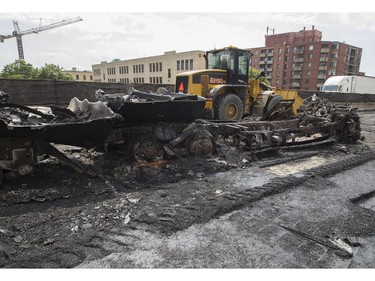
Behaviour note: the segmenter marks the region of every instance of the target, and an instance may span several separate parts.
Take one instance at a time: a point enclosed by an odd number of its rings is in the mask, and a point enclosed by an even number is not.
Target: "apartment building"
[[[92,69],[94,74],[94,82],[107,82],[128,84],[133,83],[169,84],[174,84],[176,75],[178,73],[192,70],[196,70],[205,68],[205,61],[204,57],[205,51],[196,51],[182,52],[178,53],[175,51],[166,52],[162,55],[124,60],[115,59],[110,62],[103,61],[99,64],[92,65]]]
[[[63,72],[70,74],[73,78],[73,80],[78,81],[88,82],[92,82],[94,81],[93,76],[94,78],[94,73],[91,71],[86,71],[88,70],[80,71],[76,69],[78,68],[73,67],[72,70],[67,70]]]
[[[304,29],[298,32],[292,32],[280,34],[265,35],[265,47],[253,48],[249,48],[253,54],[250,66],[267,72],[267,77],[273,86],[281,88],[290,88],[308,90],[319,90],[322,86],[327,78],[337,75],[361,75],[359,71],[362,53],[362,49],[342,42],[330,41],[322,41],[322,32],[315,29],[313,25],[311,30]]]

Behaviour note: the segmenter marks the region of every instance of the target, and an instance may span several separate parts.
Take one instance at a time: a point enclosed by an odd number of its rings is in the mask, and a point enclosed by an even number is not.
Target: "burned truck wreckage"
[[[52,106],[48,108],[35,108],[7,102],[7,94],[0,91],[0,183],[4,176],[27,175],[34,171],[34,165],[38,162],[37,155],[45,154],[57,157],[59,161],[80,172],[87,172],[84,168],[58,150],[53,144],[60,144],[88,148],[120,149],[133,161],[144,163],[175,158],[182,150],[186,154],[198,156],[210,156],[216,153],[217,142],[220,138],[230,145],[243,148],[251,152],[257,152],[288,147],[313,145],[330,142],[355,143],[360,137],[360,127],[359,118],[352,105],[337,106],[328,101],[314,97],[305,100],[304,104],[300,106],[298,116],[293,115],[291,108],[275,107],[261,117],[248,116],[237,122],[228,122],[202,119],[206,99],[195,95],[170,93],[161,87],[156,93],[147,93],[131,88],[128,93],[114,94],[106,94],[100,90],[96,91],[96,102],[73,98],[67,108]]]

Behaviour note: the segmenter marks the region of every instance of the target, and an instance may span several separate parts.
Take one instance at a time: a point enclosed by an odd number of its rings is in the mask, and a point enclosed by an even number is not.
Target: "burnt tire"
[[[147,136],[140,136],[137,141],[133,144],[133,154],[136,161],[141,162],[153,162],[162,160],[164,155],[164,151],[163,147],[159,141],[156,138]]]
[[[219,120],[228,121],[238,121],[242,119],[244,107],[242,102],[240,98],[237,96],[233,94],[228,94],[224,96],[218,101],[217,112],[217,116]]]
[[[0,187],[1,185],[4,177],[4,173],[2,168],[0,166]]]
[[[204,130],[198,130],[188,137],[185,143],[185,148],[186,150],[190,155],[208,157],[213,155],[216,149],[216,144],[214,138],[208,131]]]
[[[353,144],[355,143],[360,139],[361,135],[360,119],[357,113],[353,111],[345,114],[337,114],[335,118],[336,127],[335,130],[335,136],[337,141],[341,143],[349,144]]]

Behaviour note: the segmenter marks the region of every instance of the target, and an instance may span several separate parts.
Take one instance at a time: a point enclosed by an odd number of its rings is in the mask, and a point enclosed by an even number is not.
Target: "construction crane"
[[[22,31],[20,31],[17,21],[13,21],[14,26],[14,30],[11,35],[5,35],[7,36],[0,35],[0,42],[4,42],[5,39],[16,37],[18,50],[19,58],[20,60],[24,60],[24,56],[22,40],[22,36],[25,35],[36,33],[36,34],[42,31],[43,31],[59,27],[77,22],[84,20],[80,17],[76,17],[47,25],[41,26],[37,28],[33,28],[28,30]]]

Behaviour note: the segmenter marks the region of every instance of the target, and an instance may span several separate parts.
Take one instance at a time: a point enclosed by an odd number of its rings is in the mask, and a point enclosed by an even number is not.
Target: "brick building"
[[[255,67],[268,73],[267,77],[273,86],[280,88],[290,88],[308,90],[319,90],[328,77],[338,75],[360,75],[359,71],[362,52],[361,48],[335,41],[321,41],[322,37],[322,32],[317,30],[312,25],[312,30],[306,30],[306,28],[298,32],[292,32],[280,34],[265,35],[265,47],[254,48],[250,48],[253,54],[251,63],[251,67]]]

